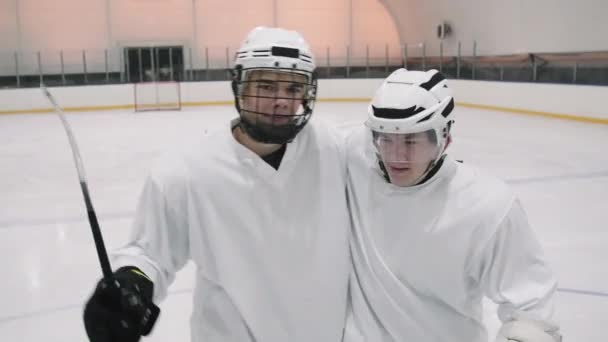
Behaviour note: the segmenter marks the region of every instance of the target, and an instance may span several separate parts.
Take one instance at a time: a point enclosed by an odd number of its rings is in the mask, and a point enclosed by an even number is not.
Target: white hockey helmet
[[[249,136],[260,142],[281,144],[291,141],[302,128],[306,125],[312,114],[316,97],[317,81],[315,71],[315,62],[309,46],[302,36],[297,32],[279,28],[257,27],[249,33],[236,54],[232,86],[235,97],[235,105],[241,116],[241,126]],[[303,75],[306,81],[296,81],[305,89],[300,110],[292,117],[288,124],[275,125],[263,120],[245,119],[239,100],[243,97],[243,88],[248,83],[251,72],[260,70],[277,72],[294,75],[294,80],[301,80]],[[262,116],[271,116],[276,114],[249,110],[247,112]],[[267,98],[267,96],[259,96],[259,98]],[[257,97],[251,95],[247,97]]]
[[[444,76],[436,70],[422,71],[409,71],[405,69],[398,69],[388,76],[377,91],[368,108],[368,118],[365,124],[372,132],[374,145],[381,167],[386,177],[390,181],[386,171],[387,163],[415,164],[424,162],[428,166],[418,180],[423,179],[443,156],[447,144],[450,128],[453,122],[451,114],[454,107],[454,103],[451,91],[448,87]],[[415,136],[424,133],[433,142],[433,148],[421,149]],[[403,166],[404,170],[409,166]]]
[[[302,36],[298,32],[287,30],[281,28],[259,27],[255,27],[248,35],[241,45],[236,55],[235,66],[240,66],[243,70],[262,68],[277,68],[286,69],[309,74],[315,70],[315,64],[313,56],[309,46]]]

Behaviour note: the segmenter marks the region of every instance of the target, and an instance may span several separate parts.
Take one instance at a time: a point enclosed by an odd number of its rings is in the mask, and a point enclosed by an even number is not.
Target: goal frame
[[[180,82],[174,81],[154,81],[152,82],[138,82],[133,84],[134,106],[134,111],[136,112],[172,110],[179,111],[182,109],[181,92],[181,86]],[[159,89],[163,87],[170,87],[175,85],[175,90],[176,98],[169,102],[165,101],[161,98]],[[141,87],[145,87],[153,87],[154,96],[152,101],[141,101],[138,97],[141,93]]]

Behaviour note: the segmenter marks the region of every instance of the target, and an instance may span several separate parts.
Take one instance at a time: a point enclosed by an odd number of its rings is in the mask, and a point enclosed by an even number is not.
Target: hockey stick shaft
[[[112,271],[96,214],[90,196],[87,182],[82,161],[77,144],[69,124],[62,109],[57,103],[52,95],[45,86],[41,83],[41,89],[46,97],[54,108],[54,110],[61,120],[68,137],[77,171],[81,188],[85,203],[89,222],[93,236],[99,260],[104,278],[108,278],[112,275]]]

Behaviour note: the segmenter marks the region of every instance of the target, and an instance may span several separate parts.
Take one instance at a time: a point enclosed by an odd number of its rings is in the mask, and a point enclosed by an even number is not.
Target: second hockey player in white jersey
[[[196,280],[191,323],[192,341],[209,342],[339,342],[342,338],[346,312],[349,271],[349,220],[345,196],[344,163],[338,139],[325,127],[310,121],[316,94],[315,64],[308,45],[298,33],[276,28],[257,28],[251,32],[237,53],[232,87],[239,117],[214,134],[210,134],[184,152],[161,161],[148,178],[137,210],[131,243],[114,254],[115,279],[135,303],[162,300],[177,271],[190,259],[196,266]],[[113,286],[103,279],[85,308],[85,325],[91,342],[136,341],[150,329],[150,321],[137,306],[120,302],[120,297],[107,289]]]
[[[556,342],[560,340],[559,330],[552,318],[556,281],[543,256],[541,248],[528,223],[520,202],[506,184],[448,156],[446,150],[451,141],[454,100],[443,76],[435,70],[425,72],[400,69],[389,76],[378,90],[369,108],[369,117],[364,127],[347,138],[348,194],[353,225],[352,249],[354,272],[351,283],[352,313],[347,326],[347,341],[386,342],[488,342],[488,337],[482,321],[482,297],[487,297],[498,304],[498,315],[503,324],[496,341],[541,342]]]

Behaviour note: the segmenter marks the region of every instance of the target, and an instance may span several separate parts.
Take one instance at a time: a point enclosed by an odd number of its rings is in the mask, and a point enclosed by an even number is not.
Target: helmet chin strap
[[[443,146],[439,155],[433,162],[429,164],[429,166],[425,172],[419,178],[416,183],[416,185],[421,184],[427,181],[433,177],[438,171],[442,165],[446,155],[445,151],[451,142],[451,134],[449,133],[450,127],[449,123],[445,134],[446,134]]]
[[[446,156],[444,153],[443,155],[430,164],[426,171],[419,178],[414,185],[417,185],[422,184],[428,181],[429,180],[438,172],[442,165]]]

